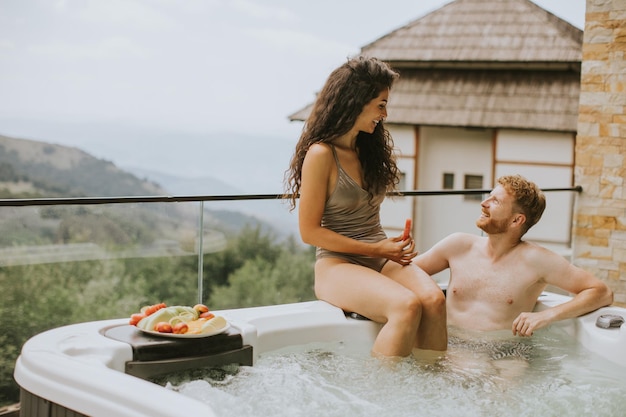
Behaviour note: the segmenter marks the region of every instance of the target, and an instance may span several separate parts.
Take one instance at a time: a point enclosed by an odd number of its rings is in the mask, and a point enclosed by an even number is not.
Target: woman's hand
[[[376,252],[376,256],[383,257],[395,262],[401,265],[405,266],[410,264],[412,260],[418,254],[415,250],[415,243],[413,239],[409,237],[404,241],[401,236],[399,237],[394,237],[385,239],[377,243]]]

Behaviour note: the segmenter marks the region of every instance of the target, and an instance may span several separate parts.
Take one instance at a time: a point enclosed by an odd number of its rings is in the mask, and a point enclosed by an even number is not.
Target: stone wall
[[[606,282],[614,291],[616,304],[626,305],[626,81],[626,0],[587,0],[582,63],[580,103],[576,151],[575,184],[583,186],[583,192],[578,196],[573,225],[573,258],[575,264],[588,270]]]

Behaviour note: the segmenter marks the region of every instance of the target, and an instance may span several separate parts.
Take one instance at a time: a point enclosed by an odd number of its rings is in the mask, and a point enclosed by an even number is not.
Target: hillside
[[[242,190],[214,177],[182,177],[154,170],[144,169],[130,166],[121,168],[137,176],[152,181],[158,184],[167,191],[168,194],[175,195],[219,195],[246,194]]]
[[[12,252],[17,248],[25,248],[27,253],[36,253],[35,249],[50,245],[39,258],[43,261],[59,245],[78,245],[82,259],[91,259],[106,250],[129,256],[172,256],[193,254],[197,232],[197,202],[171,204],[165,203],[69,206],[52,206],[25,208],[0,208],[0,265],[15,261],[16,255]],[[98,159],[79,149],[38,141],[0,136],[0,198],[32,198],[141,196],[170,194],[155,182],[140,178],[115,166],[112,162]],[[211,210],[205,209],[205,251],[220,250],[219,246],[224,244],[226,237],[237,233],[245,226],[259,226],[274,233],[273,228],[257,218],[235,211]]]
[[[0,136],[0,197],[5,198],[38,197],[123,196],[154,195],[163,195],[167,194],[159,185],[139,178],[118,168],[111,162],[95,158],[79,149],[37,141]]]

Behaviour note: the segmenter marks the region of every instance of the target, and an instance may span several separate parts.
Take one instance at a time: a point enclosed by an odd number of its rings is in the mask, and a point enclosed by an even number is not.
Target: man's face
[[[487,234],[494,234],[503,233],[507,231],[510,224],[514,218],[513,203],[513,198],[502,185],[497,185],[486,199],[481,202],[481,214],[475,224]]]

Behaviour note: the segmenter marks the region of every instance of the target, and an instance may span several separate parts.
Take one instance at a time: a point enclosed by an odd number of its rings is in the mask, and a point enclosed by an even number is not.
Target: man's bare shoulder
[[[558,261],[562,261],[564,263],[568,263],[564,256],[552,250],[540,245],[533,242],[523,241],[523,245],[521,247],[523,255],[527,261],[532,262],[548,262],[551,264]]]
[[[537,275],[543,277],[547,274],[553,273],[558,274],[565,274],[568,269],[572,268],[572,264],[570,262],[565,256],[538,244],[524,241],[518,256],[519,259],[523,260],[523,264],[534,269]]]
[[[450,263],[462,256],[471,250],[478,236],[458,232],[449,235],[438,242],[425,252],[418,255],[414,260],[415,264],[431,275],[442,271],[450,267]]]
[[[449,235],[440,241],[439,244],[443,247],[460,250],[467,249],[478,243],[485,238],[475,235],[467,233],[460,232],[456,232]]]

